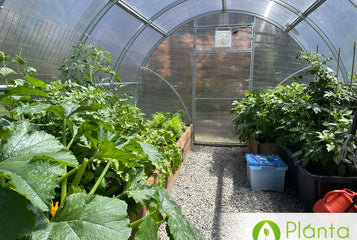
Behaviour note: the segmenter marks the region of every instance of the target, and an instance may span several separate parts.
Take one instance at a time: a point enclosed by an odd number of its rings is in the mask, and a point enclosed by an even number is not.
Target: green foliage
[[[353,94],[355,87],[351,89],[337,79],[335,74],[326,64],[331,60],[315,53],[302,53],[301,58],[310,64],[312,68],[310,72],[316,79],[308,84],[301,84],[293,83],[287,86],[280,86],[274,89],[261,90],[255,93],[248,93],[240,102],[236,101],[233,103],[234,107],[231,111],[234,115],[234,120],[240,140],[245,141],[252,137],[262,142],[273,142],[278,145],[292,147],[296,150],[293,156],[299,157],[302,165],[314,174],[337,175],[349,175],[353,174],[352,168],[341,161],[339,156],[344,140],[347,136],[352,125],[353,111],[356,107],[356,99]],[[349,160],[353,158],[353,152],[356,146],[356,142],[349,146],[348,155]]]
[[[187,128],[183,123],[182,120],[182,115],[178,112],[173,114],[171,113],[156,113],[152,115],[152,119],[148,124],[150,128],[157,129],[163,129],[169,131],[167,132],[172,132],[172,138],[178,139],[183,133]]]
[[[152,120],[148,121],[148,128],[143,135],[147,139],[149,143],[154,144],[159,150],[162,154],[164,158],[170,160],[170,167],[173,173],[179,168],[182,162],[182,150],[176,146],[176,142],[179,137],[183,134],[187,127],[182,121],[182,114],[178,112],[176,113],[156,113],[152,115]]]
[[[22,72],[24,79],[18,79],[0,97],[2,104],[7,105],[11,118],[0,118],[0,218],[5,219],[9,222],[7,236],[11,239],[25,237],[31,239],[62,239],[66,238],[91,239],[128,239],[132,228],[138,228],[137,240],[149,235],[158,239],[157,229],[165,221],[170,222],[169,234],[178,240],[184,235],[188,239],[200,239],[199,233],[183,216],[177,204],[160,187],[147,185],[145,179],[155,170],[168,177],[182,161],[181,149],[175,146],[176,137],[184,128],[181,121],[168,119],[163,128],[154,128],[135,105],[129,103],[127,98],[106,90],[99,84],[105,80],[100,70],[114,77],[118,77],[110,69],[108,64],[113,62],[108,58],[105,51],[93,46],[86,46],[79,44],[80,49],[70,60],[65,60],[61,70],[79,83],[66,80],[62,82],[58,80],[48,85],[28,75],[26,71]],[[150,211],[149,216],[129,224],[128,211],[143,205],[147,206]],[[5,211],[1,206],[7,207],[11,204],[7,199],[14,200],[13,205],[25,213],[22,217],[17,210]],[[54,218],[48,215],[56,212],[50,204],[56,202],[61,204]],[[12,61],[8,55],[0,53],[2,62]],[[18,64],[25,64],[27,60],[17,57]],[[15,233],[14,222],[21,228]]]
[[[2,220],[0,227],[1,234],[0,239],[16,239],[17,236],[25,235],[29,234],[34,231],[38,230],[45,227],[47,223],[47,218],[43,214],[41,210],[33,205],[27,198],[10,189],[0,187],[0,217]]]
[[[83,43],[79,43],[74,47],[72,55],[70,59],[64,59],[60,68],[60,70],[65,77],[65,79],[71,79],[80,84],[81,85],[92,85],[101,84],[107,82],[111,83],[112,79],[120,82],[119,75],[112,69],[113,65],[113,60],[107,51],[98,46],[91,45]]]
[[[73,194],[68,197],[64,206],[58,210],[56,214],[47,226],[48,227],[32,233],[32,238],[36,239],[116,239],[121,240],[128,239],[131,233],[131,229],[129,225],[129,219],[127,215],[127,204],[123,201],[118,199],[105,197],[97,195],[93,196],[81,193]]]
[[[3,182],[2,187],[7,186],[25,196],[37,207],[44,211],[49,211],[48,206],[55,195],[54,191],[58,184],[57,178],[63,174],[63,168],[60,167],[60,164],[72,166],[76,166],[77,162],[74,156],[67,152],[60,142],[50,135],[43,132],[33,131],[27,122],[20,122],[19,124],[15,124],[11,130],[10,138],[6,141],[0,142],[0,177],[5,178],[7,183]]]

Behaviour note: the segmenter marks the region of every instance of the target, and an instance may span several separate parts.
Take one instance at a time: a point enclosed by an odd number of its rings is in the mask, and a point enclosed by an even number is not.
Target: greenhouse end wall
[[[185,121],[195,123],[195,140],[201,142],[213,142],[234,143],[238,142],[230,113],[231,103],[244,97],[244,93],[251,90],[255,91],[261,88],[272,88],[283,82],[286,78],[308,66],[297,57],[302,50],[296,42],[285,32],[267,21],[249,15],[236,13],[220,13],[209,15],[190,21],[171,34],[154,51],[146,63],[138,84],[138,104],[148,116],[157,111],[183,111],[186,115]],[[217,29],[226,29],[239,32],[232,36],[232,47],[225,49],[215,49],[215,33]],[[246,29],[251,26],[252,31]]]

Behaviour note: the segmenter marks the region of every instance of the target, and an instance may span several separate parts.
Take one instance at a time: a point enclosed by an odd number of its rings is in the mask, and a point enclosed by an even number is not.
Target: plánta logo
[[[277,224],[271,221],[267,220],[263,220],[256,224],[252,232],[253,240],[280,240],[281,234],[280,228],[279,228]]]

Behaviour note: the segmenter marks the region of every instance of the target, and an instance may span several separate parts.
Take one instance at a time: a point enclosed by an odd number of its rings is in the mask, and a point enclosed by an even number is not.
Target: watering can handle
[[[354,116],[352,126],[350,132],[351,135],[352,133],[353,137],[356,133],[357,127],[357,111]]]
[[[348,189],[343,189],[341,190],[337,190],[331,191],[326,194],[323,199],[324,202],[328,202],[328,198],[332,195],[336,193],[342,193],[350,195],[351,199],[354,199],[352,198],[357,197],[357,193],[354,192]]]

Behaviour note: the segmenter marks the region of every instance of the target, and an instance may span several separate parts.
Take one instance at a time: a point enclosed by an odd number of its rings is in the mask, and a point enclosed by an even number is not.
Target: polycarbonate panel
[[[215,49],[215,32],[220,30],[225,31],[231,31],[231,47],[228,49],[234,49],[238,50],[238,49],[242,50],[242,49],[246,50],[251,49],[251,45],[252,31],[253,30],[252,26],[237,26],[235,27],[223,27],[215,29],[213,28],[206,28],[198,29],[197,34],[196,46],[197,50],[204,50]]]
[[[145,66],[158,74],[168,82],[178,93],[185,105],[190,116],[192,115],[191,111],[192,107],[192,77],[193,67],[192,69],[193,61],[193,22],[192,22],[183,26],[162,42],[153,53]],[[146,84],[146,86],[150,88],[151,77],[157,78],[157,76],[150,74],[145,74],[141,79],[140,83]],[[176,106],[178,99],[178,97],[171,94],[170,96],[176,98],[172,99],[164,99],[165,103],[169,105],[173,102]],[[160,91],[152,93],[152,97],[158,97],[155,95],[161,95]],[[167,85],[163,80],[159,84]],[[156,106],[152,105],[148,108]],[[172,89],[167,90],[172,92]]]
[[[181,3],[175,7],[171,9],[159,17],[154,23],[162,29],[167,32],[169,32],[178,25],[192,18],[201,14],[209,12],[222,10],[222,2],[220,1],[193,0],[192,0]]]
[[[75,0],[77,1],[69,0],[54,1],[52,0],[30,0],[32,1],[24,0],[10,1],[5,1],[4,6],[11,9],[16,11],[24,15],[30,16],[34,18],[43,19],[56,23],[62,26],[66,26],[73,29],[83,32],[93,18],[99,11],[108,1],[106,0]]]
[[[325,33],[336,48],[336,49],[341,48],[341,60],[344,62],[347,72],[351,72],[352,67],[353,45],[356,40],[357,42],[357,9],[347,0],[343,1],[339,0],[329,0],[323,4],[311,14],[310,13],[309,17],[312,21],[319,26],[321,30]]]
[[[238,143],[238,136],[237,138],[235,127],[232,121],[233,115],[229,113],[232,106],[232,100],[203,99],[197,99],[196,102],[196,110],[194,126],[194,131],[195,141],[199,142],[222,143]]]
[[[160,78],[148,70],[144,70],[142,74],[141,82],[138,86],[138,107],[142,108],[144,113],[149,117],[156,112],[175,112],[180,111],[184,113],[185,112],[184,107],[175,93],[170,86],[166,83]]]
[[[123,49],[125,45],[130,39],[133,35],[143,24],[133,16],[126,12],[116,5],[115,4],[105,15],[94,29],[90,36],[91,36],[87,41],[87,42],[95,45],[99,45],[108,51],[109,51],[114,60],[118,58]]]
[[[248,91],[250,74],[250,58],[251,54],[246,52],[233,52],[229,53],[199,53],[196,57],[196,98],[238,98],[243,97],[245,92]]]
[[[290,36],[285,32],[273,25],[261,19],[257,18],[256,22],[255,35],[254,64],[253,87],[253,91],[262,88],[271,88],[276,86],[281,83],[285,78],[307,66],[301,60],[297,58],[302,50]]]
[[[197,19],[195,19],[195,23],[197,27],[210,26],[218,26],[239,25],[250,25],[254,23],[254,17],[250,15],[235,13],[227,12],[226,12],[218,14],[214,14],[203,16]]]
[[[29,65],[38,70],[34,76],[48,82],[53,80],[53,77],[58,75],[58,68],[61,62],[64,57],[69,57],[72,51],[72,46],[76,44],[82,35],[82,33],[58,24],[52,21],[31,16],[6,7],[0,10],[0,42],[1,50],[13,56],[19,54],[27,59]]]
[[[296,19],[297,15],[281,5],[278,4],[273,1],[267,0],[254,1],[246,0],[242,0],[238,1],[234,0],[228,0],[227,3],[228,9],[232,9],[249,12],[255,15],[258,15],[276,23],[281,26],[284,26],[289,24]]]
[[[151,1],[145,0],[123,0],[123,2],[124,2],[131,7],[136,11],[148,19],[150,18],[162,9],[171,4],[177,1],[175,0],[149,0]]]
[[[290,34],[296,38],[303,46],[307,52],[311,51],[313,52],[317,52],[317,51],[321,54],[325,55],[328,57],[336,57],[337,60],[337,56],[333,56],[332,52],[317,32],[309,25],[304,21],[301,21],[292,31],[291,29]],[[328,63],[328,64],[336,73],[337,65],[337,64],[335,60]],[[343,77],[341,75],[341,73],[339,77]]]
[[[285,0],[283,1],[289,4],[300,11],[301,12],[303,12],[317,0]]]
[[[163,36],[151,28],[147,27],[138,37],[129,49],[119,67],[119,74],[121,74],[121,78],[125,81],[130,82],[136,82],[140,70],[141,64],[142,66],[144,60],[150,51],[153,47],[160,39]]]

